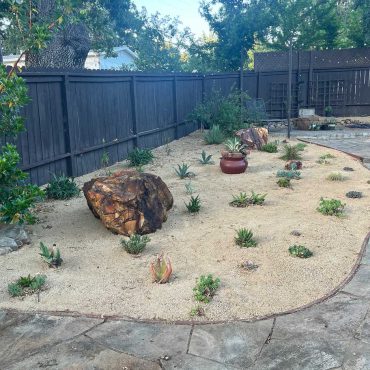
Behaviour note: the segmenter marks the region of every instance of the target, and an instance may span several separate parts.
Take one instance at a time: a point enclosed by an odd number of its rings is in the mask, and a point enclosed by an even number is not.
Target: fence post
[[[175,129],[175,138],[176,140],[179,139],[179,130],[178,125],[179,127],[178,114],[177,93],[177,77],[175,73],[174,75],[173,84],[173,88],[174,106],[174,111]]]
[[[64,73],[62,83],[62,97],[63,95],[62,103],[63,119],[64,127],[65,149],[66,153],[70,153],[70,157],[68,157],[67,162],[67,172],[68,176],[74,177],[78,175],[77,173],[75,152],[76,150],[75,139],[75,135],[73,135],[71,114],[70,113],[70,88],[69,75]]]
[[[256,81],[257,82],[256,85],[256,100],[259,99],[259,92],[260,76],[260,72],[257,72]]]
[[[134,147],[138,147],[139,145],[138,129],[137,120],[137,96],[136,75],[132,75],[131,86],[131,105],[132,111],[133,123]]]

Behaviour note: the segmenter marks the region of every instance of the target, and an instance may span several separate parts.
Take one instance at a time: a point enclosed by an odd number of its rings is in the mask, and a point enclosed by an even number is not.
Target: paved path
[[[333,297],[321,303],[299,312],[253,323],[239,322],[199,325],[152,324],[121,320],[107,320],[90,318],[0,311],[0,370],[68,369],[157,370],[162,369],[217,370],[225,369],[280,370],[370,370],[370,242],[355,277]],[[326,139],[332,146],[343,150],[343,143]],[[351,151],[363,146],[348,142]],[[364,140],[367,146],[366,139],[352,138],[348,140]]]

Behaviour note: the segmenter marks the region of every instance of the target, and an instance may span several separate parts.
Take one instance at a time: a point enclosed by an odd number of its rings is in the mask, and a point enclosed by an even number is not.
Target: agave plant
[[[151,262],[150,266],[150,270],[152,277],[152,281],[160,284],[168,282],[172,273],[172,266],[169,257],[165,256],[161,254],[156,257],[154,261]]]
[[[224,143],[227,149],[230,153],[238,153],[241,151],[242,147],[242,145],[239,138],[235,137],[231,139],[229,139]]]
[[[212,155],[207,155],[207,153],[203,150],[201,154],[201,158],[199,160],[200,163],[204,165],[212,164],[214,163],[212,159]]]
[[[63,260],[61,257],[60,250],[53,246],[53,248],[48,248],[44,243],[40,242],[40,255],[45,262],[50,266],[48,267],[58,267],[62,264]]]

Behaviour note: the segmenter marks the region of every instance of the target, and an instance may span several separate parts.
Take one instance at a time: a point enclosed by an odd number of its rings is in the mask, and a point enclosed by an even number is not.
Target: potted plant
[[[239,138],[235,137],[232,139],[228,139],[225,143],[226,150],[222,150],[221,153],[222,156],[220,162],[220,166],[223,173],[232,174],[239,174],[245,172],[248,165],[246,158],[247,153],[245,145],[241,143]]]

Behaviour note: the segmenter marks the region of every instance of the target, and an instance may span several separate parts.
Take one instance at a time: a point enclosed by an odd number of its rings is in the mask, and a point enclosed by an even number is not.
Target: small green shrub
[[[237,234],[235,238],[234,239],[236,244],[240,246],[241,247],[249,248],[250,247],[256,247],[257,243],[255,239],[253,237],[253,233],[252,231],[245,228],[242,228],[237,230]]]
[[[215,144],[219,144],[223,143],[225,139],[224,135],[221,130],[219,126],[220,125],[214,125],[205,133],[203,138],[206,144],[210,145]]]
[[[242,148],[242,144],[239,138],[237,137],[233,137],[233,138],[226,140],[224,144],[227,149],[230,153],[238,153],[240,152]]]
[[[219,288],[220,284],[220,279],[218,278],[213,278],[212,274],[207,275],[209,276],[201,275],[198,281],[198,278],[196,284],[197,285],[193,288],[194,296],[195,300],[200,302],[209,303],[215,294],[216,290]]]
[[[245,193],[242,192],[237,195],[233,195],[233,200],[229,203],[231,206],[238,207],[245,207],[249,205],[262,205],[264,202],[267,195],[268,194],[258,194],[253,191],[252,191],[250,196],[249,196]]]
[[[27,294],[31,294],[41,289],[45,284],[46,280],[46,276],[42,275],[37,275],[33,277],[29,275],[25,277],[21,277],[13,283],[8,284],[8,290],[9,294],[13,297],[20,296]]]
[[[296,145],[292,146],[292,145],[287,144],[283,146],[283,155],[279,158],[286,160],[298,160],[302,159],[301,155],[299,153],[300,151]]]
[[[275,143],[269,143],[262,145],[262,146],[260,150],[266,152],[270,153],[274,153],[278,152],[278,145]]]
[[[241,192],[237,195],[233,195],[233,200],[229,203],[231,206],[238,207],[244,207],[248,206],[249,202],[249,198],[246,193],[242,192]]]
[[[185,190],[188,195],[192,195],[195,191],[195,190],[190,180],[189,182],[185,184]]]
[[[179,178],[182,179],[187,178],[191,176],[191,172],[189,172],[190,165],[183,163],[181,164],[183,165],[177,165],[178,167],[175,171]]]
[[[187,204],[185,204],[187,209],[189,213],[195,213],[199,212],[201,207],[200,205],[201,201],[200,200],[199,195],[195,197],[192,196]]]
[[[363,194],[362,196],[362,192],[356,191],[350,191],[346,193],[346,197],[351,198],[362,198]]]
[[[254,205],[262,205],[264,202],[267,195],[268,194],[260,194],[253,192],[252,190],[251,195],[249,198],[249,204]]]
[[[106,150],[104,150],[102,155],[101,158],[101,164],[103,168],[108,167],[109,163],[110,163],[110,159],[109,154]]]
[[[319,212],[325,215],[333,215],[338,217],[342,215],[343,215],[344,211],[345,204],[343,204],[340,200],[334,199],[327,199],[321,198],[320,201],[319,206],[317,209]]]
[[[49,267],[58,267],[62,264],[63,260],[61,257],[60,250],[56,248],[48,248],[44,243],[40,242],[40,255],[45,262],[47,263]]]
[[[70,178],[63,175],[59,176],[53,175],[53,178],[47,186],[45,191],[48,198],[53,199],[64,200],[79,196],[80,190],[75,182],[73,178]]]
[[[346,180],[346,177],[344,176],[340,173],[332,173],[327,176],[327,180],[332,181],[342,181]]]
[[[302,178],[299,176],[301,175],[300,171],[294,170],[279,170],[277,173],[277,177],[281,177],[289,179],[298,179]]]
[[[298,151],[304,151],[304,150],[307,146],[307,144],[303,143],[299,143],[294,146],[296,147]]]
[[[129,165],[132,167],[140,167],[144,165],[148,164],[152,162],[154,158],[154,156],[151,150],[149,149],[144,149],[136,148],[128,154]]]
[[[329,153],[326,154],[323,155],[322,154],[316,162],[320,164],[329,164],[332,163],[328,160],[331,159],[335,158],[335,156]]]
[[[313,254],[309,249],[304,246],[300,245],[294,245],[289,247],[289,252],[291,256],[302,258],[308,258],[312,256]]]
[[[291,187],[291,183],[289,178],[283,177],[278,179],[277,183],[279,187],[287,188]]]
[[[121,243],[126,252],[130,254],[136,254],[134,255],[141,253],[145,248],[148,242],[150,242],[150,238],[148,236],[144,235],[144,236],[138,234],[134,234],[130,236],[128,240],[124,239],[121,240]]]
[[[201,154],[201,159],[200,157],[199,161],[201,164],[206,165],[212,164],[215,162],[212,159],[212,155],[207,155],[207,153],[203,150]]]

